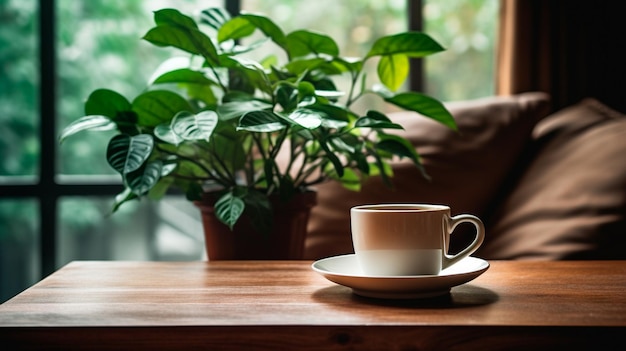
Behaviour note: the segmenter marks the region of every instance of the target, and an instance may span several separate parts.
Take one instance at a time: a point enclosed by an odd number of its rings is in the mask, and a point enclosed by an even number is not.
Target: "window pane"
[[[439,99],[448,101],[474,98],[493,95],[494,91],[495,42],[497,26],[498,10],[498,0],[435,1],[424,0],[424,29],[448,50],[425,59],[425,89],[427,93]]]
[[[185,13],[193,13],[206,7],[222,5],[222,1],[180,1],[74,0],[57,0],[58,52],[58,86],[59,90],[58,109],[58,131],[84,114],[84,102],[93,90],[101,88],[112,89],[122,94],[130,101],[144,89],[149,78],[161,62],[171,54],[170,50],[157,48],[140,38],[153,26],[153,11],[167,7],[173,7]],[[60,148],[59,171],[64,174],[110,174],[114,173],[105,160],[104,150],[112,133],[92,132],[84,132],[67,139]]]
[[[38,139],[38,74],[36,28],[37,17],[35,0],[0,0],[0,153],[0,176],[28,175],[33,176],[38,173],[38,165],[40,145]]]
[[[57,260],[57,266],[61,266],[73,260],[196,260],[203,259],[205,251],[202,225],[199,210],[190,202],[180,197],[171,197],[158,202],[143,201],[127,203],[115,213],[111,214],[112,202],[111,198],[79,197],[67,197],[60,200],[60,214],[62,219],[59,229]]]
[[[35,200],[15,200],[1,199],[0,204],[0,304],[36,282],[40,279],[39,244],[39,222],[38,207]]]

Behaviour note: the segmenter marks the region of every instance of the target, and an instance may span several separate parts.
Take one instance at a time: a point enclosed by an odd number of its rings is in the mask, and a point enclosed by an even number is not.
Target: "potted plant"
[[[180,189],[208,215],[204,221],[209,259],[226,258],[299,258],[302,254],[304,232],[298,236],[295,227],[305,232],[308,212],[315,203],[314,185],[327,180],[339,181],[347,188],[358,191],[363,180],[371,176],[381,176],[389,185],[392,174],[389,161],[396,157],[407,157],[421,168],[419,156],[410,142],[388,131],[403,128],[378,111],[354,112],[353,103],[365,96],[373,96],[404,109],[415,111],[455,129],[454,119],[440,101],[417,92],[396,92],[408,76],[410,58],[424,57],[444,49],[426,33],[406,32],[379,38],[363,58],[343,58],[334,40],[326,35],[306,30],[297,30],[286,34],[270,19],[261,15],[245,13],[233,16],[218,7],[203,11],[198,21],[171,8],[154,12],[155,25],[142,38],[159,47],[174,47],[188,54],[188,60],[166,61],[144,91],[130,100],[112,90],[100,89],[93,91],[85,103],[85,115],[66,127],[60,135],[60,141],[83,130],[118,130],[107,145],[106,160],[121,175],[125,189],[115,200],[114,210],[127,201],[144,197],[159,199],[170,188]],[[218,241],[240,238],[253,252],[260,253],[259,243],[253,237],[265,242],[268,249],[284,246],[292,248],[292,253],[272,255],[240,254],[230,249],[216,248]],[[249,60],[249,53],[270,41],[286,59],[282,64],[277,56],[267,57],[260,61]],[[369,86],[364,71],[365,61],[378,59],[377,71],[380,84]],[[341,76],[349,78],[349,89],[341,91],[334,80]],[[282,214],[299,219],[300,224],[288,224],[275,217]],[[281,239],[270,239],[280,226],[287,232]],[[216,224],[219,228],[243,233],[218,233],[208,227]],[[260,33],[262,38],[243,45],[243,40],[257,38],[253,33]],[[305,214],[295,215],[295,207],[302,207]]]

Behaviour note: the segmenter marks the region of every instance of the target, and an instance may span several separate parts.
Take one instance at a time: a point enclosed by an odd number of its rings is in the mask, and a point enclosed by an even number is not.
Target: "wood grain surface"
[[[0,306],[0,344],[15,349],[163,350],[190,349],[233,350],[472,350],[553,349],[566,346],[598,349],[610,345],[626,346],[626,261],[560,261],[554,262],[492,261],[489,270],[475,280],[452,289],[449,295],[432,299],[396,301],[366,298],[353,294],[351,289],[330,282],[312,270],[309,261],[132,262],[108,261],[78,261],[71,263]]]

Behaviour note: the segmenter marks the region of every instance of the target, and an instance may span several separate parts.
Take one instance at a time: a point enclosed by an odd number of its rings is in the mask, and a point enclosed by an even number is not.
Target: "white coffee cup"
[[[436,275],[446,268],[475,252],[483,242],[485,233],[484,225],[478,217],[468,214],[450,216],[450,207],[442,205],[420,204],[377,204],[355,206],[350,210],[352,239],[357,260],[364,274],[376,276]],[[454,255],[449,255],[448,251],[451,233],[462,222],[472,223],[476,229],[476,236],[468,246]]]

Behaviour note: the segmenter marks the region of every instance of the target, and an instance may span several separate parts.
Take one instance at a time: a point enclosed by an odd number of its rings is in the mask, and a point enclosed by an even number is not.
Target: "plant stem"
[[[225,166],[221,163],[222,169],[226,172],[221,172],[217,166],[216,168],[213,162],[210,163],[213,165],[213,169],[208,168],[203,164],[199,162],[195,159],[190,157],[166,150],[158,146],[157,145],[157,149],[161,152],[171,155],[175,156],[186,162],[191,163],[200,168],[208,176],[204,177],[196,177],[184,176],[177,173],[177,177],[186,179],[199,180],[211,180],[223,185],[227,186],[229,184],[228,179],[234,179]],[[206,150],[207,152],[211,152],[211,150]]]
[[[362,94],[362,92],[358,94],[356,98],[353,98],[353,96],[356,84],[359,76],[361,72],[360,71],[356,72],[351,72],[351,77],[352,77],[349,91],[348,98],[346,102],[346,108],[349,108],[355,100],[359,98]]]
[[[224,93],[227,93],[229,90],[227,86],[222,82],[218,73],[215,69],[213,65],[210,64],[208,59],[205,57],[206,62],[208,66],[211,70],[216,78],[217,81]]]

